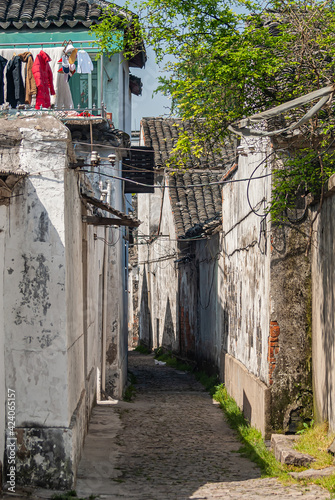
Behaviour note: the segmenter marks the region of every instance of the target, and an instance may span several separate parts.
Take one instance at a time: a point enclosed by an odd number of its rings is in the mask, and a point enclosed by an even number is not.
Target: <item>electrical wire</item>
[[[251,210],[256,216],[263,218],[267,216],[263,213],[264,214],[259,214],[252,206],[250,201],[249,192],[250,184],[252,179],[256,179],[260,177],[253,177],[254,174],[262,164],[266,162],[276,151],[274,150],[266,156],[255,168],[249,178],[247,186],[247,199],[249,206]],[[272,175],[272,171],[271,173],[266,175]]]
[[[117,180],[126,181],[130,183],[144,187],[152,188],[171,189],[187,189],[193,187],[204,187],[214,185],[218,185],[231,183],[242,182],[248,182],[250,178],[236,179],[232,179],[221,181],[212,182],[204,184],[193,184],[182,186],[157,185],[145,184],[122,177],[112,175],[103,173],[98,174],[105,177],[112,178]],[[260,176],[254,177],[253,176],[253,180],[260,179],[273,175],[271,173]],[[93,173],[86,170],[79,170],[78,172],[89,173]]]
[[[95,240],[99,240],[104,242],[107,246],[112,247],[116,245],[120,239],[120,235],[121,236],[120,234],[116,242],[111,243],[106,240],[104,240],[106,239],[101,237],[95,236]]]

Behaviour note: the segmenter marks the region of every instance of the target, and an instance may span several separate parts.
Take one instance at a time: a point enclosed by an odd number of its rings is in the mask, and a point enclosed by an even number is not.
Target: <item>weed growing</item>
[[[300,437],[299,441],[296,443],[295,447],[298,451],[309,454],[316,458],[316,462],[313,463],[313,469],[320,469],[331,466],[333,464],[334,458],[327,450],[331,444],[334,438],[334,434],[328,434],[328,423],[324,423],[308,427],[306,427]]]
[[[192,366],[188,363],[181,361],[175,357],[173,356],[171,352],[161,354],[157,354],[157,351],[154,358],[160,361],[164,362],[169,366],[181,371],[191,371],[193,370]]]
[[[216,391],[216,384],[217,386],[219,380],[217,375],[209,376],[206,372],[202,371],[196,371],[195,374],[196,379],[199,381],[210,394],[212,397]]]
[[[130,384],[125,390],[123,398],[124,401],[128,402],[132,402],[135,396],[136,392],[136,390],[133,384]]]
[[[137,346],[137,347],[133,350],[142,354],[151,354],[151,350],[149,349],[145,346],[141,344]]]
[[[242,444],[242,446],[239,451],[259,466],[264,476],[273,477],[283,476],[287,475],[284,466],[276,460],[272,452],[267,449],[260,431],[251,426],[244,416],[233,398],[229,396],[223,384],[219,384],[216,388],[213,398],[219,402],[221,408],[224,412],[229,424],[237,433],[238,438]]]

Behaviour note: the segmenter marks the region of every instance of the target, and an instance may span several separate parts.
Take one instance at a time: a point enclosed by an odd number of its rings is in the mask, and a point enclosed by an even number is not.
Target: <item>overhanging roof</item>
[[[132,227],[138,227],[142,222],[112,207],[108,204],[96,198],[83,193],[81,195],[84,201],[96,207],[115,215],[119,219],[110,219],[103,217],[86,217],[85,222],[90,223],[97,225],[122,225]]]

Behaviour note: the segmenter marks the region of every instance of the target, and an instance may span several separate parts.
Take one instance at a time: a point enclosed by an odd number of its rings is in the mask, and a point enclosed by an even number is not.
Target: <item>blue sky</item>
[[[155,57],[152,50],[147,48],[147,52],[148,60],[144,69],[131,68],[131,73],[141,78],[143,85],[142,96],[132,96],[132,109],[133,113],[132,120],[132,130],[139,130],[140,121],[142,117],[168,115],[169,113],[170,100],[161,94],[153,94],[158,85],[158,78],[161,70],[155,62]]]

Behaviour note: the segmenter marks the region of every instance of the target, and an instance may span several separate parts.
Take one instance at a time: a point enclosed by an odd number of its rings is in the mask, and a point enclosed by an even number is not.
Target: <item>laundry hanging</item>
[[[6,65],[8,61],[7,59],[1,56],[0,57],[0,104],[3,104],[4,102],[4,72]]]
[[[63,108],[68,109],[73,108],[73,101],[69,85],[64,80],[64,75],[57,72],[59,68],[58,61],[63,56],[63,47],[58,46],[56,47],[48,47],[47,52],[51,59],[49,63],[53,76],[53,83],[56,94],[55,96],[51,98],[51,104],[54,99],[54,103],[59,109]],[[9,61],[12,58],[15,51],[18,52],[14,48],[8,49],[0,49],[0,56]],[[24,50],[28,50],[32,55],[35,60],[41,49],[41,47],[37,48],[21,49]],[[5,76],[6,76],[6,68],[4,74],[4,97],[6,97],[6,90],[7,84]],[[23,82],[25,79],[25,66],[23,63],[22,68],[22,72]],[[1,73],[1,61],[0,63],[0,75]],[[31,105],[35,106],[32,101]]]
[[[76,67],[74,63],[70,63],[67,55],[63,55],[61,59],[57,62],[62,65],[58,72],[64,74],[65,82],[68,82],[69,80],[73,75],[76,71]]]
[[[22,62],[20,57],[15,55],[9,62],[7,65],[6,75],[7,81],[7,92],[6,101],[10,104],[12,108],[16,108],[17,106],[25,103],[25,91],[21,72],[22,70]]]
[[[32,96],[37,94],[37,89],[35,79],[32,72],[32,69],[34,61],[33,55],[29,52],[25,52],[18,55],[23,63],[25,63],[25,104],[31,104]]]
[[[78,65],[77,68],[77,72],[81,74],[90,74],[93,70],[93,64],[91,59],[89,55],[86,51],[82,50],[79,50],[77,56]]]
[[[41,50],[39,54],[37,55],[32,68],[32,72],[34,76],[37,88],[36,107],[38,110],[41,106],[44,108],[50,108],[50,94],[55,96],[55,92],[53,84],[53,77],[51,69],[49,63],[51,59],[47,53]]]

